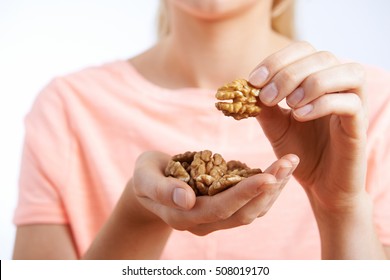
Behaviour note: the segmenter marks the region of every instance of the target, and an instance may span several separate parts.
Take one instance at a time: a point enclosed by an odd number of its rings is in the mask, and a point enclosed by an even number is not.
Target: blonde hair
[[[272,9],[272,20],[271,25],[274,30],[279,33],[289,38],[293,39],[295,35],[294,20],[295,9],[294,0],[273,0]],[[168,11],[165,2],[165,0],[161,0],[158,13],[158,37],[162,38],[169,34],[169,30]]]

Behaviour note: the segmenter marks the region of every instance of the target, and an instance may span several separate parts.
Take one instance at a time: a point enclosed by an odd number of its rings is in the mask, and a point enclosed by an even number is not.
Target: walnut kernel
[[[217,109],[223,112],[227,116],[231,116],[237,120],[250,117],[254,117],[258,115],[261,109],[258,103],[258,97],[261,89],[254,88],[247,80],[243,79],[237,79],[232,82],[225,85],[221,87],[217,90],[216,97],[219,100],[224,101],[224,102],[218,102],[215,104]],[[226,101],[231,100],[231,102],[226,102]]]

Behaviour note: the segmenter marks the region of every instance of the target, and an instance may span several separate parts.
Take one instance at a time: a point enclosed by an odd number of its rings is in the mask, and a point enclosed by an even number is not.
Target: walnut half
[[[260,91],[260,89],[254,88],[247,80],[243,79],[238,79],[221,87],[217,90],[216,97],[219,100],[224,101],[215,103],[217,109],[223,112],[227,116],[231,116],[237,120],[250,117],[254,117],[258,115],[261,109],[257,102]],[[229,100],[232,102],[225,102]]]
[[[173,156],[169,162],[165,170],[165,175],[177,178],[189,184],[197,195],[214,195],[233,186],[245,178],[263,172],[259,169],[252,169],[239,161],[232,161],[226,162],[220,154],[216,153],[213,155],[211,151],[207,150],[197,152],[187,152]]]

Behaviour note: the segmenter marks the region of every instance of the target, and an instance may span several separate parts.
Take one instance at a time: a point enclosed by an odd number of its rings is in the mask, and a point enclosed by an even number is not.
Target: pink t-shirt
[[[228,160],[235,159],[245,162],[252,167],[265,168],[275,160],[274,153],[255,118],[238,121],[227,117],[215,109],[215,90],[186,88],[177,90],[163,89],[147,81],[126,61],[117,61],[97,67],[92,67],[65,77],[55,79],[41,92],[26,119],[26,135],[20,177],[20,194],[14,220],[16,225],[49,223],[70,225],[79,256],[84,253],[100,228],[109,216],[132,173],[136,158],[145,150],[159,150],[172,155],[186,151],[197,151],[207,149],[220,153]],[[269,212],[249,225],[215,232],[203,237],[196,236],[188,232],[173,231],[161,258],[177,259],[320,259],[320,240],[315,220],[305,193],[296,181],[292,180],[285,188]],[[369,156],[367,187],[374,201],[374,219],[380,239],[384,244],[390,244],[390,74],[378,69],[368,68],[368,88],[370,101]]]

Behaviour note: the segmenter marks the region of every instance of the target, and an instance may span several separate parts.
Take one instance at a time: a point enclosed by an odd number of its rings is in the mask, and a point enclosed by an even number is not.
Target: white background
[[[15,230],[12,224],[12,217],[17,198],[17,184],[23,137],[23,119],[36,95],[39,91],[52,77],[65,74],[89,66],[117,59],[127,58],[141,52],[155,41],[155,14],[158,0],[74,0],[60,1],[38,0],[0,0],[0,126],[1,130],[0,145],[0,259],[11,259]],[[390,10],[390,1],[382,0],[297,0],[297,38],[309,41],[317,48],[331,51],[343,58],[356,60],[368,64],[374,64],[390,71],[390,18],[388,14]]]

